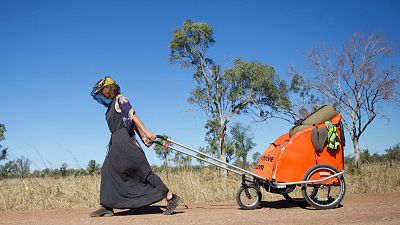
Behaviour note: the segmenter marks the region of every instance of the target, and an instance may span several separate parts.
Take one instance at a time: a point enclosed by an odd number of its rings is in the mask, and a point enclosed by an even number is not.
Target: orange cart
[[[256,166],[253,171],[248,171],[208,155],[160,135],[156,136],[170,144],[167,147],[197,159],[211,164],[227,170],[242,176],[242,183],[237,193],[236,198],[238,205],[243,209],[256,209],[260,204],[262,197],[261,189],[264,188],[267,192],[279,194],[283,195],[287,200],[293,203],[307,203],[317,209],[329,209],[337,207],[341,202],[345,194],[344,165],[344,135],[341,121],[342,117],[341,114],[336,114],[329,120],[331,125],[335,126],[336,130],[338,146],[333,149],[329,149],[327,141],[323,140],[322,144],[317,151],[312,135],[318,130],[323,131],[327,126],[325,122],[310,125],[294,134],[287,133],[281,136],[272,143],[261,156]],[[188,150],[197,153],[196,156],[185,151]],[[154,142],[162,145],[163,143],[159,141]]]

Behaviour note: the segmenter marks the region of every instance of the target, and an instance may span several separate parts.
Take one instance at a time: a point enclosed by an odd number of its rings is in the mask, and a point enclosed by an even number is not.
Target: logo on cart
[[[274,157],[272,156],[266,155],[268,156],[261,156],[260,160],[261,158],[261,161],[266,161],[273,162]]]
[[[256,168],[258,170],[263,170],[264,169],[264,165],[257,165]]]

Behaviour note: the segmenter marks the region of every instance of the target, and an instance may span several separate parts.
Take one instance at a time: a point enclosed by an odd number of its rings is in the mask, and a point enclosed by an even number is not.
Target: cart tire
[[[237,192],[236,196],[236,200],[241,209],[247,210],[251,210],[256,209],[259,205],[262,199],[262,194],[259,188],[254,185],[250,184],[251,185],[241,186]]]
[[[341,202],[344,197],[345,193],[345,187],[346,187],[344,178],[343,174],[338,177],[338,184],[333,185],[317,184],[303,184],[302,188],[303,196],[307,203],[317,209],[331,209],[337,207]],[[320,172],[328,172],[332,174],[340,172],[337,169],[329,165],[320,164],[315,166],[314,166],[307,171],[304,178],[304,181],[308,181],[313,174]],[[314,191],[317,190],[317,192]],[[327,192],[327,194],[324,193]]]
[[[282,194],[284,198],[288,201],[293,204],[299,205],[307,203],[306,202],[306,201],[303,196],[303,194],[300,198],[300,196],[292,196],[291,193],[293,193],[294,189],[292,192],[288,193],[286,193]],[[314,198],[316,195],[318,191],[318,190],[316,187],[310,195],[311,198]],[[302,194],[302,192],[300,193]]]

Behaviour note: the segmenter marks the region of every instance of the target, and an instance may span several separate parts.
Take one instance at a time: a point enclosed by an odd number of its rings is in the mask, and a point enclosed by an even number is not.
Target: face
[[[111,87],[107,86],[105,87],[101,90],[101,94],[106,98],[111,98],[111,93],[110,88]]]

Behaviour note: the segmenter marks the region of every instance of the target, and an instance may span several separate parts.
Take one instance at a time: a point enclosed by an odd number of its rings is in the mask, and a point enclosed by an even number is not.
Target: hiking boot
[[[174,213],[174,211],[179,204],[180,204],[180,197],[177,195],[173,194],[173,197],[169,200],[167,200],[167,209],[162,213],[165,215],[170,215]]]
[[[102,216],[106,217],[113,216],[114,214],[114,213],[112,208],[104,207],[100,207],[99,209],[89,214],[91,218],[92,217],[104,217]]]

